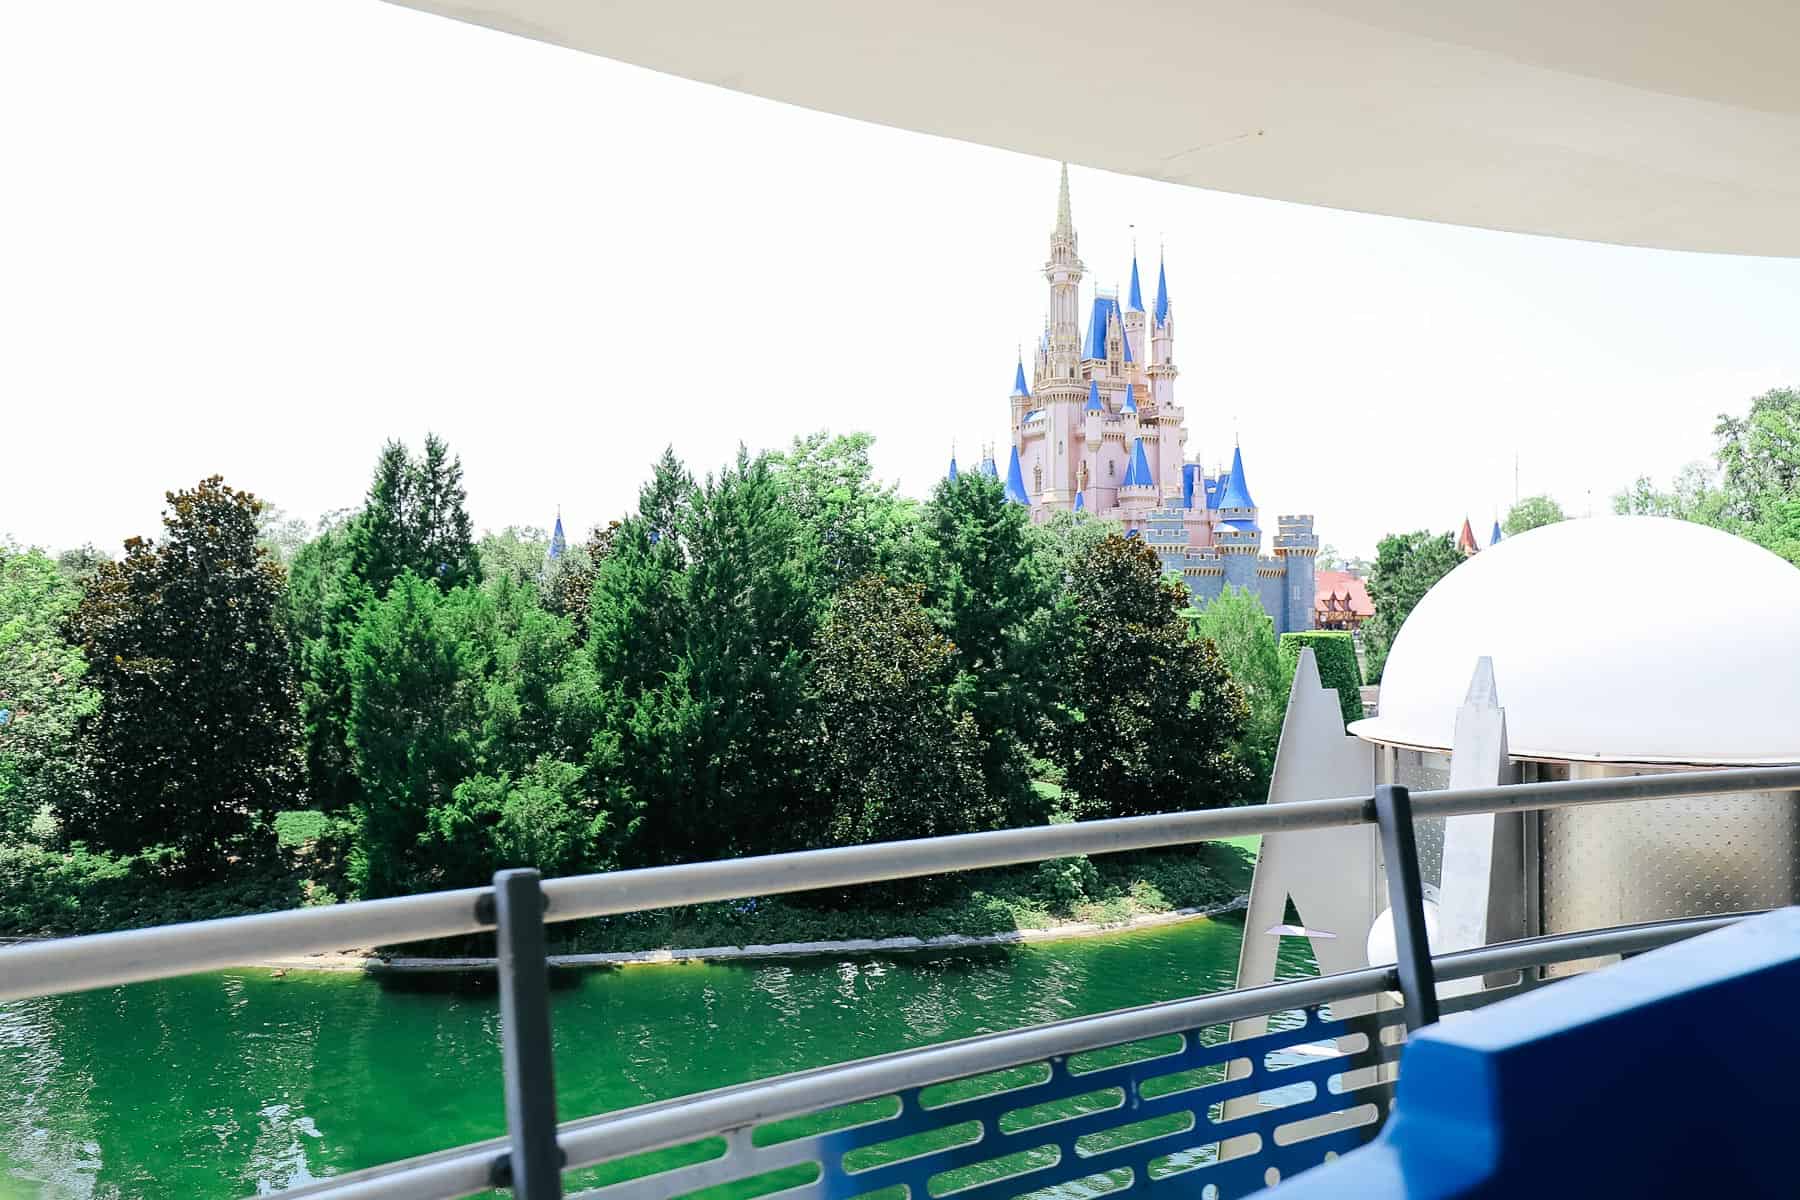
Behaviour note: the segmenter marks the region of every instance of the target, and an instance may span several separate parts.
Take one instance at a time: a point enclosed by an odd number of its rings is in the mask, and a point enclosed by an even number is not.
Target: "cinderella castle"
[[[1067,167],[1062,168],[1056,220],[1044,273],[1049,284],[1049,310],[1028,381],[1021,356],[1009,398],[1012,442],[1004,485],[1008,499],[1029,507],[1036,523],[1060,511],[1085,512],[1122,523],[1128,535],[1140,537],[1156,551],[1166,568],[1181,574],[1198,606],[1219,595],[1228,584],[1258,594],[1278,634],[1314,628],[1314,567],[1319,544],[1310,515],[1278,517],[1270,557],[1262,554],[1263,529],[1247,480],[1241,448],[1234,447],[1230,469],[1208,474],[1186,455],[1184,411],[1175,401],[1174,322],[1165,269],[1160,262],[1154,304],[1146,311],[1134,252],[1126,295],[1096,288],[1084,331],[1080,324],[1079,287],[1084,270],[1072,221]],[[992,454],[984,455],[979,470],[998,478],[999,470]]]

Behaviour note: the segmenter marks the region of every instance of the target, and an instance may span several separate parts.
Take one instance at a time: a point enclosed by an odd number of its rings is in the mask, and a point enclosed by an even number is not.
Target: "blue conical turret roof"
[[[995,461],[991,454],[985,454],[977,469],[979,473],[993,479],[998,479],[999,475]]]
[[[1132,385],[1128,383],[1124,395],[1121,408],[1121,412],[1127,412],[1134,413],[1138,411],[1134,398]]]
[[[1154,312],[1154,318],[1157,324],[1161,325],[1167,321],[1169,314],[1169,300],[1165,265],[1159,260],[1159,269],[1157,289]]]
[[[1090,385],[1088,397],[1085,407],[1085,411],[1105,411],[1099,390],[1097,380],[1090,380]]]
[[[1030,501],[1023,484],[1020,460],[1016,445],[1011,452],[1005,488],[1006,499],[1027,506]]]
[[[1143,438],[1135,438],[1132,453],[1125,476],[1120,485],[1122,487],[1142,486],[1147,487],[1154,485],[1154,478],[1148,463],[1143,444]]]
[[[553,560],[561,558],[566,549],[566,541],[564,529],[559,512],[556,518],[547,553],[547,557]]]
[[[1129,287],[1127,296],[1126,309],[1133,312],[1143,312],[1144,308],[1141,293],[1139,270],[1134,250],[1132,258]]]
[[[1011,395],[1016,396],[1029,396],[1029,391],[1027,387],[1021,358],[1017,363],[1014,386]]]
[[[954,482],[959,478],[959,472],[957,462],[954,453],[950,459],[947,477],[949,481]]]
[[[1216,507],[1223,509],[1234,508],[1255,508],[1255,503],[1248,491],[1245,479],[1240,446],[1234,449],[1234,455],[1228,479]]]
[[[1493,525],[1490,541],[1490,546],[1498,544],[1502,539],[1502,532],[1500,523],[1496,519]]]
[[[1083,341],[1082,359],[1103,360],[1107,358],[1107,334],[1109,320],[1117,315],[1123,334],[1123,315],[1117,298],[1095,294],[1087,335]],[[1124,362],[1133,362],[1133,357],[1129,337],[1122,337],[1122,356]]]
[[[1201,469],[1198,463],[1187,463],[1182,465],[1182,482],[1183,488],[1182,507],[1191,509],[1195,506],[1196,484],[1201,474]],[[1203,481],[1199,489],[1203,507],[1205,499]]]
[[[1073,506],[1073,510],[1077,512],[1084,511],[1086,507],[1085,502],[1085,493],[1078,490]]]

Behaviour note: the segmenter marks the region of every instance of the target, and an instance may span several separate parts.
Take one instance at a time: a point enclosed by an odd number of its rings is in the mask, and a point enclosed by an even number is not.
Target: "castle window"
[[[1110,479],[1114,477],[1115,473],[1115,465],[1113,461],[1109,459],[1107,464],[1108,468],[1108,478]]]

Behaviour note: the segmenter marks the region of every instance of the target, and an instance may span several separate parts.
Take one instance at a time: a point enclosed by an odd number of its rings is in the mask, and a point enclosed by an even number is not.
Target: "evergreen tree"
[[[359,834],[351,875],[365,897],[389,895],[403,890],[420,875],[417,853],[432,807],[449,803],[455,786],[473,771],[466,734],[467,714],[459,708],[457,647],[441,611],[446,602],[436,586],[405,569],[393,583],[386,599],[370,603],[353,633],[344,662],[352,696],[347,731],[355,772]]]
[[[94,712],[99,698],[83,681],[88,667],[80,649],[66,641],[62,627],[81,599],[81,586],[66,579],[57,562],[38,549],[25,550],[0,541],[0,845],[23,837],[38,820],[84,787],[74,737],[82,721]]]
[[[973,831],[994,826],[1000,816],[988,803],[980,770],[979,739],[972,717],[951,708],[948,687],[954,676],[954,648],[923,611],[920,589],[897,586],[876,575],[851,583],[837,595],[821,634],[815,672],[810,763],[824,821],[823,840],[847,844]]]
[[[605,815],[583,793],[584,772],[565,743],[559,705],[573,637],[569,622],[541,608],[534,589],[502,573],[484,585],[466,585],[443,594],[408,570],[385,598],[368,606],[354,636],[349,662],[353,701],[349,734],[359,785],[360,854],[352,870],[365,895],[477,883],[504,865],[529,865],[553,873],[609,862]]]
[[[1063,733],[1064,764],[1069,784],[1092,810],[1119,815],[1213,807],[1241,798],[1249,774],[1232,753],[1250,714],[1242,691],[1231,679],[1212,642],[1189,637],[1185,615],[1189,600],[1185,587],[1164,580],[1158,556],[1138,540],[1114,536],[1101,541],[1076,566],[1069,586],[1080,630],[1067,696],[1073,714]]]
[[[594,580],[585,670],[591,673],[591,770],[605,809],[631,831],[637,862],[685,861],[794,844],[795,820],[784,811],[798,794],[802,777],[797,728],[804,711],[806,657],[815,634],[819,604],[801,569],[801,538],[767,460],[740,451],[736,464],[696,488],[673,456],[665,454],[641,495],[638,515],[624,522]]]
[[[1054,698],[1052,667],[1059,657],[1058,640],[1071,624],[1069,613],[1054,611],[1055,593],[1032,534],[1027,509],[1007,501],[999,482],[973,472],[940,483],[924,512],[922,532],[926,607],[955,647],[957,676],[951,690],[959,709],[972,715],[982,744],[982,771],[988,795],[1000,805],[1008,824],[1031,824],[1043,821],[1048,813],[1029,783],[1032,753],[1049,742],[1049,719]]]
[[[460,461],[450,456],[443,440],[428,434],[423,457],[415,460],[402,443],[389,441],[380,454],[365,505],[321,551],[317,587],[307,581],[319,614],[316,633],[309,626],[302,654],[303,704],[310,789],[318,806],[337,810],[354,802],[357,775],[350,759],[347,734],[352,698],[347,658],[361,610],[384,597],[404,571],[447,591],[482,578],[479,557],[472,538]],[[322,568],[327,557],[335,567],[328,575]]]
[[[70,621],[71,634],[84,648],[101,705],[83,724],[82,745],[92,790],[70,801],[67,832],[103,848],[130,851],[161,843],[179,848],[185,870],[194,877],[217,873],[230,855],[252,852],[245,839],[256,825],[293,800],[299,777],[297,704],[290,655],[281,614],[283,572],[257,544],[260,501],[213,476],[189,491],[169,493],[162,544],[131,538],[122,561],[101,565]]]

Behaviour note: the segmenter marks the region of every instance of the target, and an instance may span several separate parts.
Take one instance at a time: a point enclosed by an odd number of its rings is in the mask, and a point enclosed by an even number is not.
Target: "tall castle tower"
[[[1165,262],[1160,254],[1154,302],[1146,309],[1135,245],[1124,293],[1095,287],[1086,306],[1080,301],[1083,274],[1066,164],[1061,169],[1055,218],[1043,271],[1049,302],[1028,378],[1023,354],[1017,360],[1009,398],[1011,452],[1002,480],[1008,498],[1030,507],[1035,522],[1069,510],[1120,522],[1127,531],[1154,546],[1168,568],[1182,572],[1198,604],[1218,594],[1228,583],[1257,592],[1281,632],[1313,627],[1312,558],[1318,545],[1308,516],[1282,517],[1273,557],[1262,556],[1262,533],[1245,479],[1241,450],[1235,449],[1231,468],[1208,475],[1188,451],[1185,412],[1175,397],[1174,317]]]

